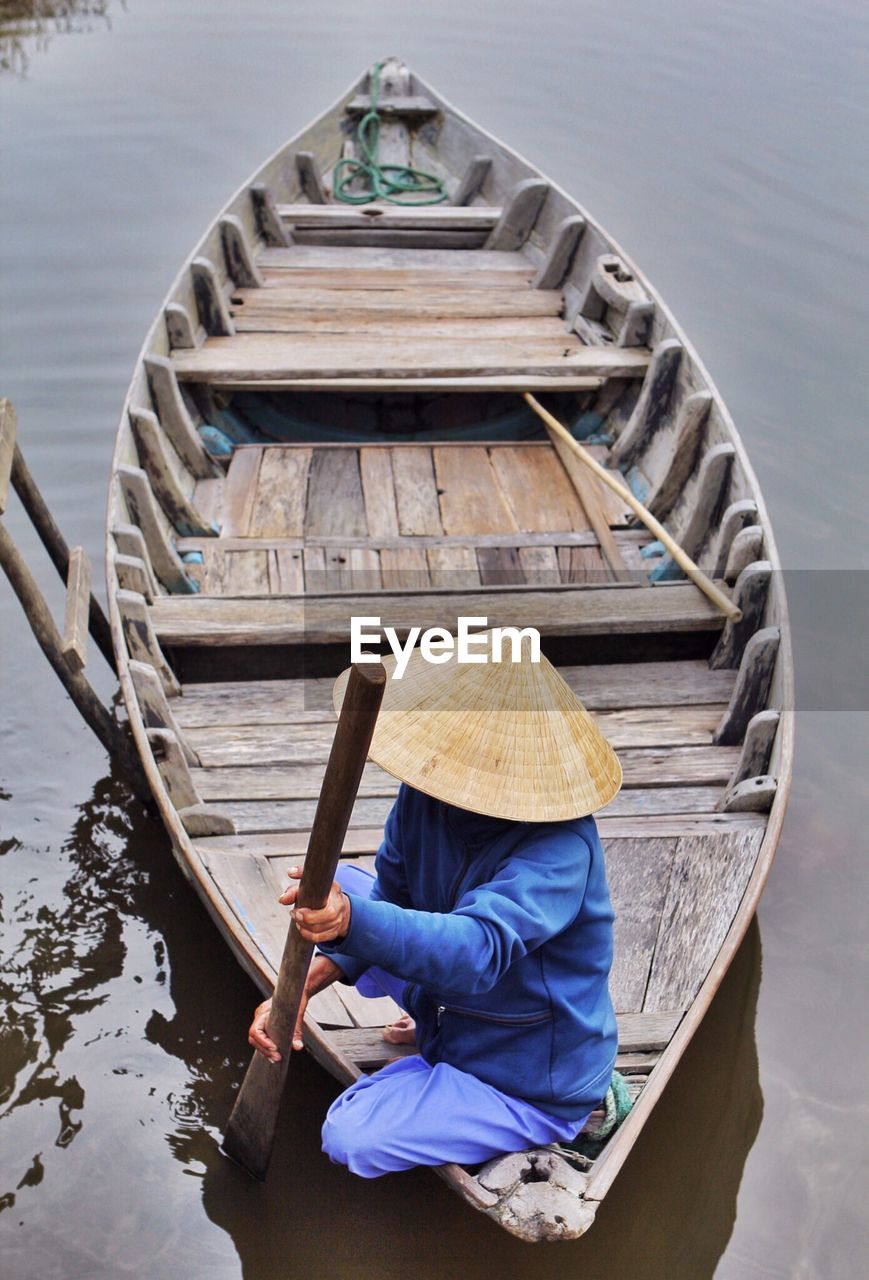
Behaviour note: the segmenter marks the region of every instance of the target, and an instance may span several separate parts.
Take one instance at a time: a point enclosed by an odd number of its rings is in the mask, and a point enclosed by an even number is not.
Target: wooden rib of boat
[[[617,918],[612,990],[619,1020],[620,1062],[636,1104],[597,1159],[583,1168],[552,1151],[509,1153],[479,1170],[448,1166],[437,1171],[470,1204],[525,1240],[575,1237],[588,1227],[710,1002],[752,917],[779,837],[792,766],[791,655],[787,615],[772,532],[752,468],[719,393],[661,298],[621,248],[573,199],[393,59],[383,67],[381,159],[417,165],[443,178],[450,201],[424,207],[338,204],[329,186],[335,161],[353,153],[353,127],[371,92],[368,74],[268,161],[232,198],[181,270],[138,359],[118,433],[108,509],[107,570],[112,636],[132,732],[177,857],[236,957],[264,992],[271,990],[288,923],[275,898],[288,866],[303,856],[334,724],[330,681],[347,661],[350,616],[378,614],[386,625],[454,625],[459,614],[540,628],[547,649],[621,754],[626,784],[599,820]],[[602,488],[595,499],[517,393],[535,391],[646,504],[744,612],[735,624],[661,556],[621,500]],[[310,1002],[306,1046],[342,1083],[402,1053],[380,1037],[397,1008],[338,985]],[[397,783],[372,765],[367,768],[343,856],[370,866]],[[236,440],[220,458],[214,426]]]

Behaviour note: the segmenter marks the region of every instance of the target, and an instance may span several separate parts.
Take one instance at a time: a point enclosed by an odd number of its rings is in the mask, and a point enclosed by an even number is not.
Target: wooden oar
[[[386,673],[381,663],[352,667],[314,818],[296,905],[305,908],[322,908],[331,889],[385,688]],[[293,1033],[314,948],[291,923],[283,953],[268,1020],[268,1033],[282,1055],[279,1063],[271,1063],[255,1052],[229,1119],[221,1149],[256,1179],[264,1180],[268,1171],[292,1044]]]
[[[602,483],[619,495],[645,525],[663,545],[676,562],[705,595],[717,605],[728,618],[735,622],[741,620],[742,612],[694,562],[653,515],[633,494],[628,487],[617,480],[584,449],[563,425],[530,394],[525,392],[523,398],[545,423],[552,437],[560,441],[595,474]]]

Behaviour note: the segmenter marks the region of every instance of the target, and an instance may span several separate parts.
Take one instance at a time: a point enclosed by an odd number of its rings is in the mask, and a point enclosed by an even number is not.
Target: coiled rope
[[[377,106],[379,94],[382,63],[377,63],[372,72],[370,90],[370,108],[360,121],[357,128],[356,140],[361,156],[357,158],[346,157],[338,160],[333,169],[333,196],[336,201],[357,205],[365,204],[375,200],[398,205],[432,205],[444,202],[448,195],[443,181],[432,174],[408,165],[380,164],[378,157],[381,118]],[[354,191],[349,188],[359,180],[363,180],[365,186]]]

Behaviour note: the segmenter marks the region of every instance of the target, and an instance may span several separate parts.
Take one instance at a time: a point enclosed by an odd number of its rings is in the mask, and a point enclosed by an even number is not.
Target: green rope
[[[357,144],[362,158],[342,158],[335,164],[333,172],[333,196],[335,200],[350,204],[364,204],[377,200],[398,205],[429,205],[441,203],[447,199],[447,192],[443,181],[432,174],[409,166],[380,164],[378,160],[379,135],[381,118],[377,109],[382,63],[377,63],[372,71],[370,89],[370,109],[360,120],[357,130]],[[365,185],[362,190],[351,191],[350,187],[358,179],[364,179]]]
[[[594,1159],[600,1152],[608,1139],[629,1113],[633,1105],[624,1077],[618,1072],[614,1070],[608,1091],[604,1100],[605,1116],[600,1125],[594,1130],[584,1130],[574,1141],[562,1145],[590,1159]]]

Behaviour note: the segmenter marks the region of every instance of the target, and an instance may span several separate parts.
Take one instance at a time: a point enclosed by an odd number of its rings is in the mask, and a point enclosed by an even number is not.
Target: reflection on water
[[[760,969],[759,934],[752,928],[711,1010],[588,1237],[565,1247],[530,1251],[466,1207],[426,1170],[365,1183],[328,1162],[319,1149],[319,1127],[336,1084],[304,1055],[296,1057],[272,1172],[265,1187],[253,1183],[218,1153],[219,1136],[247,1062],[243,1030],[255,996],[170,857],[162,831],[116,780],[106,777],[82,806],[61,854],[36,877],[26,850],[12,839],[4,843],[8,874],[1,995],[10,1012],[0,1040],[0,1187],[5,1220],[19,1219],[32,1229],[9,1237],[3,1252],[19,1280],[68,1276],[73,1259],[88,1277],[110,1275],[119,1262],[148,1266],[148,1275],[201,1274],[232,1275],[236,1253],[247,1280],[285,1275],[289,1223],[305,1222],[305,1230],[292,1233],[293,1271],[298,1275],[316,1275],[324,1238],[330,1241],[332,1277],[406,1275],[402,1248],[391,1254],[385,1241],[411,1238],[425,1263],[421,1275],[451,1276],[460,1239],[463,1276],[490,1276],[493,1263],[512,1275],[530,1275],[561,1276],[566,1262],[587,1277],[627,1274],[631,1257],[655,1259],[644,1274],[698,1280],[710,1275],[731,1231],[743,1162],[758,1129],[761,1105],[753,1030]],[[195,1211],[199,1179],[206,1219]],[[135,1143],[135,1173],[126,1150]],[[49,1246],[56,1233],[62,1252]],[[693,1227],[703,1221],[702,1242]]]
[[[98,20],[108,25],[111,0],[0,0],[0,72],[7,71],[20,75],[26,74],[33,51],[45,51],[53,35],[88,32]]]

